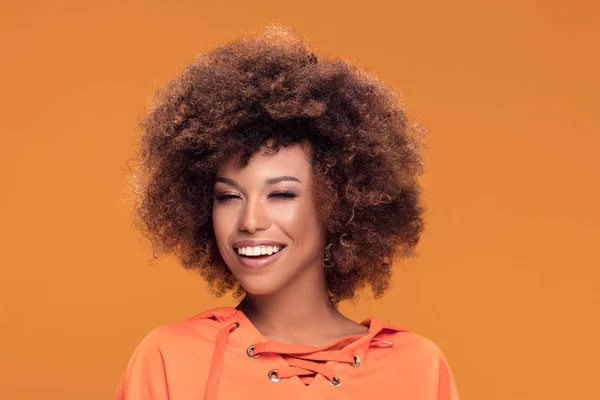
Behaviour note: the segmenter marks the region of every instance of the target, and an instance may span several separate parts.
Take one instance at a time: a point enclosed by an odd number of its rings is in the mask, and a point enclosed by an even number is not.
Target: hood
[[[264,337],[249,320],[244,313],[232,307],[218,307],[193,316],[188,320],[201,321],[217,328],[217,333],[205,395],[205,399],[214,400],[218,398],[220,380],[224,365],[224,356],[227,348],[237,331],[243,332],[245,340],[250,342],[245,351],[249,357],[256,358],[265,353],[278,354],[285,360],[286,366],[273,369],[268,376],[275,381],[292,377],[298,377],[306,385],[310,384],[318,374],[323,375],[333,386],[341,384],[340,378],[333,374],[329,361],[347,363],[353,366],[359,366],[371,347],[394,347],[392,335],[397,332],[408,332],[409,330],[391,325],[377,318],[369,318],[360,323],[370,328],[366,334],[347,336],[323,347],[304,345],[289,344],[270,340]]]

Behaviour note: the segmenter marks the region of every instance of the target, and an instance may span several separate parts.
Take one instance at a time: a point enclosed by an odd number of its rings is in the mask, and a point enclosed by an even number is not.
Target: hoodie
[[[231,307],[219,307],[196,315],[184,321],[171,323],[158,327],[146,335],[134,351],[120,380],[114,400],[209,400],[244,399],[353,399],[392,398],[416,400],[458,400],[458,394],[452,373],[444,356],[438,347],[429,339],[375,318],[366,319],[361,324],[369,328],[367,334],[348,336],[322,347],[282,343],[265,338],[242,312]]]

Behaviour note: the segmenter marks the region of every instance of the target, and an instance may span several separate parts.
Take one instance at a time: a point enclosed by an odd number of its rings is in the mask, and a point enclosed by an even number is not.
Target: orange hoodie
[[[367,319],[361,323],[370,328],[366,335],[348,336],[324,347],[287,344],[266,339],[242,312],[230,307],[220,307],[198,314],[185,321],[167,324],[151,331],[136,348],[119,383],[114,400],[271,399],[353,399],[392,398],[416,400],[458,400],[458,394],[452,373],[442,352],[432,341],[402,328],[393,326],[375,318]]]

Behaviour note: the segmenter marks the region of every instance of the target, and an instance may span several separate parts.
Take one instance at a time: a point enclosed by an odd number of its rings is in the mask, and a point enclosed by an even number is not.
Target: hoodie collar
[[[202,312],[188,319],[191,320],[207,320],[212,322],[216,327],[233,322],[243,323],[251,329],[254,335],[256,340],[265,341],[271,341],[262,335],[243,312],[233,307],[218,307]],[[331,347],[339,342],[347,344],[366,341],[368,337],[375,337],[381,332],[409,332],[408,329],[396,326],[386,322],[378,318],[373,317],[363,320],[360,324],[369,328],[369,331],[364,335],[355,335],[344,337],[333,343],[323,347]],[[307,346],[313,348],[315,346]]]
[[[273,370],[268,374],[272,381],[296,376],[305,384],[310,384],[317,374],[324,375],[333,386],[341,384],[340,379],[325,362],[332,361],[350,364],[357,367],[360,363],[360,358],[371,347],[393,347],[393,341],[384,340],[380,337],[382,333],[398,332],[409,330],[391,325],[377,318],[369,318],[360,323],[370,328],[365,335],[353,335],[344,337],[328,345],[320,347],[305,345],[290,344],[269,340],[261,334],[244,313],[232,307],[218,307],[193,316],[187,320],[202,320],[214,325],[218,330],[205,393],[205,399],[214,400],[218,398],[220,380],[224,364],[224,357],[230,335],[243,325],[248,335],[248,355],[255,358],[259,357],[261,353],[278,353],[290,365]]]

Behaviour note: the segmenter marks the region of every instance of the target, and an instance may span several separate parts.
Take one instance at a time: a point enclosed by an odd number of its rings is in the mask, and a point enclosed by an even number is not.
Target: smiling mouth
[[[263,259],[271,257],[274,254],[265,254],[263,255],[254,256],[240,255],[240,256],[245,258],[252,259]]]
[[[239,256],[246,258],[260,259],[261,258],[267,258],[282,251],[286,246],[284,245],[280,245],[278,246],[259,246],[234,248]]]
[[[259,269],[272,264],[279,258],[284,251],[286,247],[284,244],[279,246],[263,246],[236,248],[234,249],[238,257],[239,262],[246,267],[253,269]]]

